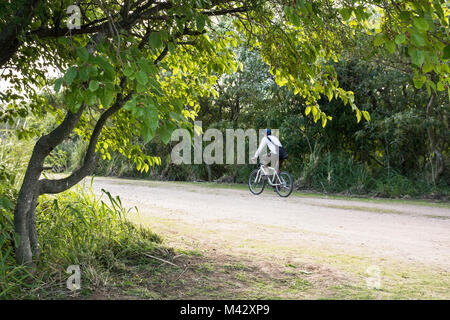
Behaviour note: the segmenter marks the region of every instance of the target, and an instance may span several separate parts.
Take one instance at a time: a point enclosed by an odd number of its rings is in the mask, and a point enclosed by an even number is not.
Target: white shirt
[[[271,153],[272,154],[278,154],[278,150],[282,145],[278,138],[274,136],[270,135],[270,138],[271,142],[265,135],[261,141],[257,151],[256,152],[254,157],[256,158],[267,144],[269,148]]]

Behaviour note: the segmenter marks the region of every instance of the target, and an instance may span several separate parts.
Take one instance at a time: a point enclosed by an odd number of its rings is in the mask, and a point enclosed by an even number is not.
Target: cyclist
[[[267,154],[261,156],[261,162],[267,170],[269,163],[272,163],[272,165],[277,171],[279,175],[280,169],[283,161],[288,156],[283,155],[286,153],[283,148],[281,143],[276,136],[271,135],[271,129],[264,129],[264,136],[260,143],[260,144],[252,160],[252,161],[256,161],[257,157],[261,152],[264,146],[268,145],[270,152]]]

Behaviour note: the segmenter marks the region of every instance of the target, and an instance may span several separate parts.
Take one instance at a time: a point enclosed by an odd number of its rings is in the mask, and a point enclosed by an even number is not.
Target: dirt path
[[[201,185],[166,182],[156,182],[103,178],[95,178],[94,187],[97,193],[103,188],[115,195],[119,195],[125,206],[138,206],[141,217],[170,220],[195,227],[203,232],[197,238],[220,244],[220,235],[227,235],[222,239],[224,245],[233,246],[229,239],[235,236],[251,241],[269,241],[274,244],[322,247],[353,255],[361,255],[407,262],[416,262],[450,271],[450,209],[445,207],[437,207],[396,203],[376,203],[364,201],[323,199],[292,196],[287,199],[281,198],[268,189],[261,196],[254,196],[247,190],[205,187]],[[186,239],[191,235],[185,234]]]
[[[129,218],[145,225],[164,238],[164,244],[176,250],[172,259],[180,268],[156,277],[144,276],[142,281],[153,281],[143,289],[140,281],[129,280],[137,292],[150,290],[151,296],[166,299],[297,299],[450,299],[450,205],[408,201],[333,199],[315,195],[295,194],[286,199],[280,197],[270,189],[258,196],[252,195],[245,187],[198,183],[159,182],[96,177],[93,184],[94,193],[101,194],[102,188],[119,197],[125,207],[138,207],[139,215],[130,213]],[[154,281],[160,281],[156,287]]]

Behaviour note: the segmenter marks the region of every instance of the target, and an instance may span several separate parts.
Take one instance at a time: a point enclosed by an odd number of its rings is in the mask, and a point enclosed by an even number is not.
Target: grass
[[[449,299],[450,275],[439,267],[431,267],[415,262],[407,263],[392,257],[381,257],[358,252],[351,253],[331,247],[309,242],[295,245],[291,243],[276,243],[270,240],[249,240],[244,233],[232,234],[225,232],[210,234],[200,226],[173,219],[167,219],[150,217],[140,219],[141,223],[149,222],[158,233],[166,235],[169,245],[203,248],[201,261],[206,261],[213,268],[196,270],[204,276],[189,292],[189,297],[211,298],[207,287],[220,286],[221,293],[214,292],[216,297],[236,299],[389,299]],[[369,289],[365,280],[372,275],[368,273],[369,266],[379,266],[381,273],[381,289]],[[171,236],[171,234],[182,234],[184,239],[180,241],[179,236]]]
[[[83,296],[92,294],[98,288],[107,287],[114,284],[113,278],[125,272],[129,263],[139,265],[144,263],[151,266],[160,263],[147,255],[162,256],[161,252],[168,252],[162,244],[161,238],[148,229],[133,224],[126,219],[130,211],[123,208],[119,197],[113,198],[107,191],[103,191],[103,197],[95,197],[91,189],[86,190],[78,186],[74,190],[68,191],[55,197],[41,197],[37,212],[38,232],[42,253],[32,276],[25,268],[16,266],[11,253],[13,242],[11,238],[6,237],[4,230],[9,230],[7,234],[12,234],[12,220],[0,220],[8,228],[2,228],[0,263],[0,271],[2,275],[0,282],[0,299],[40,299],[70,296],[66,286],[67,275],[66,270],[69,265],[80,265],[83,289],[77,294]]]

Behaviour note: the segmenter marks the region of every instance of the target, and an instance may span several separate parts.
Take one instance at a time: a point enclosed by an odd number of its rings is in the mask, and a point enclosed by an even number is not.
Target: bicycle
[[[261,194],[264,190],[266,183],[275,188],[275,190],[279,196],[284,197],[288,197],[292,193],[293,189],[293,180],[291,176],[288,172],[284,171],[279,174],[275,168],[271,167],[265,167],[262,163],[259,169],[256,169],[251,172],[249,176],[248,185],[249,189],[253,194],[257,195]]]

